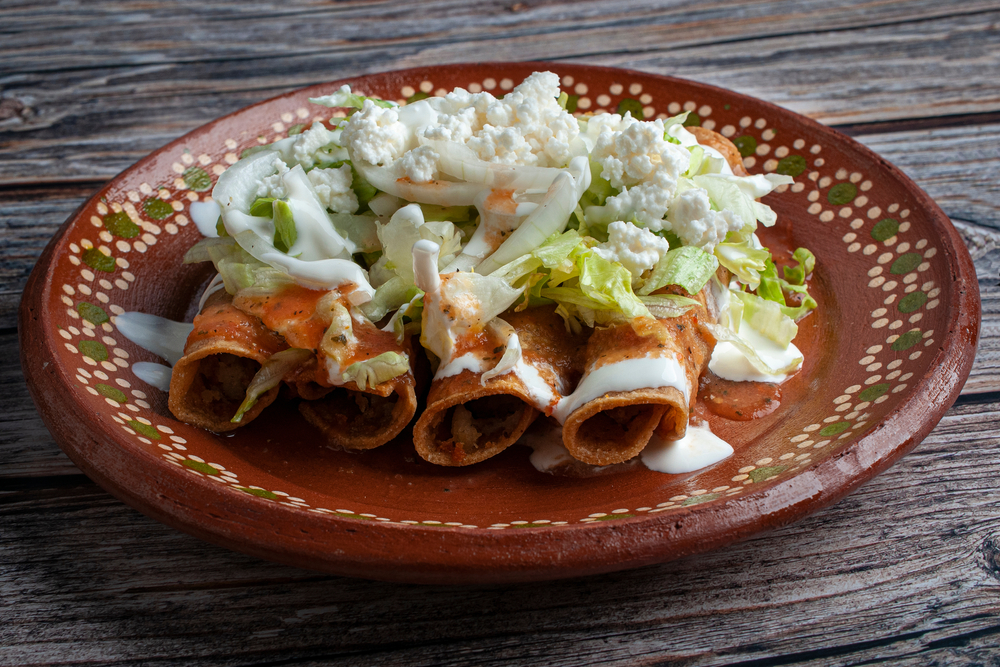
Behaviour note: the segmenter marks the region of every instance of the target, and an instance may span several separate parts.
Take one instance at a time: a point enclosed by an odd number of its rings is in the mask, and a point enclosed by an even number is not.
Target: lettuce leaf
[[[589,298],[621,312],[630,319],[638,317],[652,317],[649,311],[633,292],[631,286],[631,273],[622,265],[608,260],[592,252],[584,256],[580,264],[579,289]]]
[[[784,267],[785,277],[791,276],[796,282],[792,282],[778,277],[777,268],[770,259],[767,260],[765,271],[760,274],[760,283],[756,291],[758,296],[778,304],[783,313],[794,320],[800,319],[817,307],[817,302],[808,294],[808,289],[804,284],[805,276],[812,272],[815,262],[815,258],[810,251],[804,248],[798,248],[793,256],[798,262],[798,267]],[[799,306],[788,306],[786,296],[790,293],[803,294]]]
[[[395,276],[378,287],[371,301],[360,305],[359,308],[368,319],[373,322],[380,322],[389,312],[397,310],[402,306],[410,301],[421,292],[416,286],[399,276]]]
[[[700,302],[695,299],[679,295],[669,294],[639,296],[640,300],[656,318],[661,319],[676,317],[683,315],[693,307],[699,306]]]
[[[393,351],[388,351],[370,359],[353,363],[342,373],[342,379],[345,383],[355,382],[360,390],[364,391],[406,373],[410,370],[409,359],[406,354]]]
[[[639,295],[647,295],[667,285],[678,285],[691,294],[697,294],[708,282],[716,272],[719,262],[715,256],[699,248],[692,246],[683,246],[669,251],[662,257],[638,291]]]
[[[274,200],[272,204],[273,210],[273,218],[275,229],[273,243],[276,248],[282,252],[288,253],[290,248],[294,245],[298,237],[298,235],[291,209],[286,201],[278,200]]]
[[[770,252],[756,243],[752,233],[752,227],[748,226],[739,232],[730,234],[726,241],[717,245],[714,250],[714,255],[724,267],[737,276],[740,282],[747,285],[752,289],[756,289],[760,282],[760,274],[767,269],[766,263],[770,260]]]
[[[797,326],[791,317],[782,312],[782,306],[775,302],[763,298],[751,293],[737,290],[730,290],[732,296],[742,302],[742,323],[751,327],[781,347],[787,347],[797,333]],[[734,330],[739,332],[739,325]]]
[[[288,348],[273,355],[267,359],[255,375],[247,389],[245,398],[231,422],[239,424],[246,412],[254,406],[260,397],[278,385],[286,375],[308,361],[313,355],[312,351],[298,348]]]
[[[792,285],[804,285],[806,277],[814,270],[815,264],[815,256],[808,249],[800,247],[795,250],[793,257],[798,263],[796,267],[784,267],[783,272],[785,280]]]

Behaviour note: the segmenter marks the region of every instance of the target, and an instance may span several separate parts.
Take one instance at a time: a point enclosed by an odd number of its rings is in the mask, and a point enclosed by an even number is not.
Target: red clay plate
[[[283,95],[212,122],[161,149],[117,177],[70,218],[42,255],[26,288],[20,314],[22,361],[34,400],[57,442],[83,471],[118,498],[160,521],[220,545],[288,564],[339,574],[395,581],[449,583],[530,581],[592,574],[657,563],[714,548],[793,521],[837,500],[900,458],[930,431],[957,397],[973,362],[980,322],[979,288],[967,249],[943,212],[899,170],[849,138],[776,106],[711,86],[639,72],[560,63],[497,63],[423,68],[351,78]],[[650,119],[690,109],[692,119],[733,139],[752,173],[777,171],[796,180],[768,198],[780,218],[767,243],[809,246],[818,258],[813,287],[822,307],[802,322],[799,343],[809,355],[802,371],[784,386],[780,409],[752,423],[714,420],[713,429],[737,448],[733,457],[693,474],[670,476],[635,467],[617,474],[578,479],[539,474],[529,463],[527,447],[516,446],[484,464],[456,470],[422,463],[407,440],[365,453],[333,452],[293,411],[274,408],[251,428],[223,437],[180,423],[166,409],[166,395],[133,375],[133,362],[160,360],[124,339],[115,329],[115,316],[131,309],[188,321],[210,266],[182,266],[181,256],[199,237],[187,207],[209,197],[215,179],[244,149],[284,137],[297,126],[330,117],[331,110],[310,105],[306,98],[332,92],[345,82],[363,93],[400,101],[461,87],[499,94],[540,68],[557,71],[578,112],[629,109]]]

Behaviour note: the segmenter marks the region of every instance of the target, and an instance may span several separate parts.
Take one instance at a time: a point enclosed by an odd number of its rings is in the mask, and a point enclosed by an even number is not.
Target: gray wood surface
[[[183,665],[522,665],[666,664],[697,665],[1000,664],[1000,275],[1000,3],[995,0],[884,2],[577,2],[351,2],[333,3],[103,2],[67,3],[0,0],[0,358],[0,648],[0,664]],[[364,72],[483,59],[556,59],[628,67],[693,78],[761,97],[839,127],[898,165],[939,202],[966,240],[976,264],[983,303],[983,335],[972,374],[958,403],[914,453],[846,499],[803,521],[725,549],[671,564],[592,578],[527,586],[449,588],[404,586],[339,578],[283,567],[214,547],[160,525],[119,503],[81,474],[55,445],[30,402],[17,359],[16,308],[33,262],[56,229],[101,183],[157,147],[218,116],[292,88]]]

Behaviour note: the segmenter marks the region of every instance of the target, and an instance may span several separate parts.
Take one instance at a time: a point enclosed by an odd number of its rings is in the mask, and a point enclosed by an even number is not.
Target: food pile
[[[348,86],[312,102],[352,113],[248,152],[221,176],[212,196],[222,210],[215,233],[189,250],[186,262],[212,261],[219,274],[202,299],[202,309],[170,385],[170,407],[179,418],[218,431],[246,425],[283,392],[333,444],[352,449],[375,448],[399,434],[422,409],[412,431],[417,451],[431,463],[468,466],[507,448],[539,417],[562,423],[564,445],[580,461],[600,465],[627,460],[640,452],[655,432],[666,438],[683,437],[699,380],[717,345],[727,344],[743,365],[733,378],[778,382],[799,367],[803,357],[792,344],[798,320],[816,306],[805,287],[815,259],[803,248],[781,274],[755,234],[758,225],[775,225],[776,214],[758,199],[792,180],[784,175],[747,175],[733,144],[714,132],[684,125],[688,114],[649,121],[613,114],[573,117],[554,73],[538,71],[501,98],[461,90],[403,105],[353,94]]]

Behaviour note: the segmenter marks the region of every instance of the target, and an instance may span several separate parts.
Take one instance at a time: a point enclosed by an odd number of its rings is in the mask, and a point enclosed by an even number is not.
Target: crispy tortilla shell
[[[550,305],[517,312],[510,311],[502,316],[515,329],[521,345],[523,362],[532,366],[553,392],[554,400],[549,406],[536,406],[537,399],[517,374],[510,372],[488,379],[483,385],[480,374],[465,369],[459,374],[434,380],[429,393],[426,408],[414,427],[414,444],[420,456],[431,463],[448,466],[464,466],[480,462],[500,453],[516,441],[539,415],[538,407],[544,407],[549,412],[563,392],[570,391],[582,373],[586,338],[567,333],[562,320]],[[494,348],[485,353],[490,366],[498,361],[504,345],[498,341],[484,342],[485,346]]]
[[[358,450],[372,449],[387,443],[397,436],[409,423],[415,414],[417,406],[416,392],[411,378],[381,384],[382,392],[360,391],[354,383],[335,388],[320,388],[316,385],[312,386],[308,395],[323,394],[311,400],[303,400],[299,405],[299,411],[307,421],[322,432],[330,444],[347,449]],[[308,393],[300,386],[299,391],[304,399]]]
[[[698,380],[709,358],[715,342],[698,323],[709,316],[704,306],[699,306],[678,317],[660,320],[646,325],[640,335],[631,324],[595,329],[588,342],[587,351],[588,371],[627,359],[671,357],[677,360],[688,382],[688,398],[678,388],[670,386],[609,392],[582,405],[569,415],[563,425],[563,442],[573,458],[594,465],[603,466],[624,462],[639,454],[645,447],[654,432],[667,439],[678,439],[685,434],[690,412],[697,395]],[[699,295],[699,300],[704,304],[704,295]]]
[[[231,421],[244,399],[247,388],[255,374],[269,357],[287,346],[281,337],[268,330],[257,318],[242,312],[232,305],[232,297],[221,289],[209,297],[201,312],[194,318],[194,328],[187,340],[183,356],[173,368],[168,400],[169,409],[181,421],[217,432],[230,431],[250,422],[278,397],[277,387],[262,395],[238,424]]]
[[[464,466],[480,462],[498,454],[516,441],[540,413],[531,404],[531,398],[522,381],[511,372],[488,380],[485,387],[480,382],[481,374],[465,370],[459,374],[434,380],[429,394],[426,408],[414,427],[414,443],[419,456],[432,463],[447,466]]]

